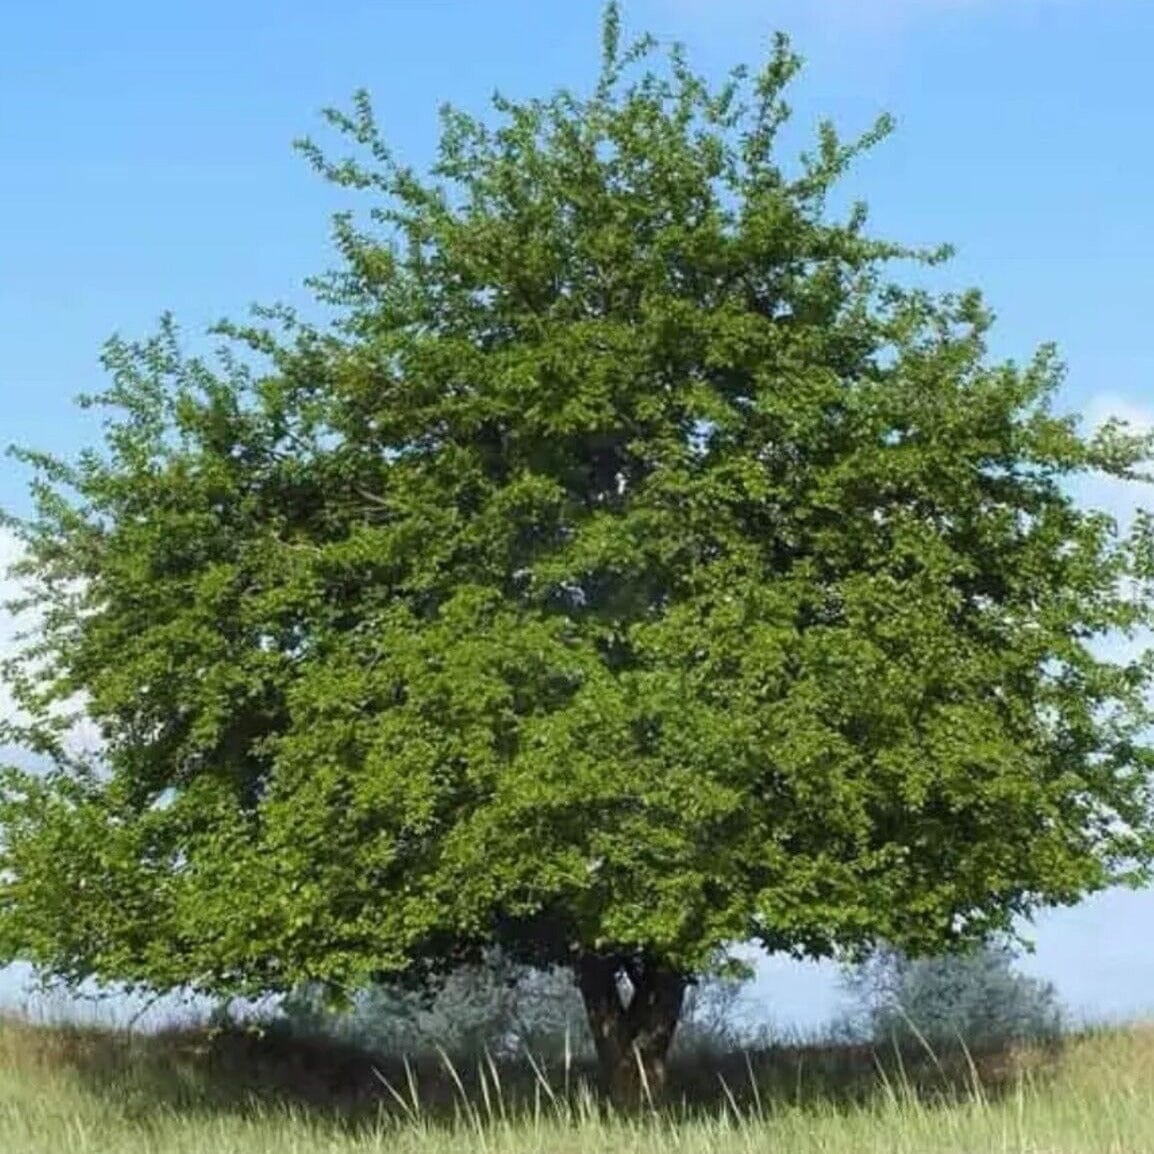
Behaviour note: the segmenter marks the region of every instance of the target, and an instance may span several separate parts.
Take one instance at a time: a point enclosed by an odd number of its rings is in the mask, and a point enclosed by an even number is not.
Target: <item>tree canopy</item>
[[[275,307],[219,327],[220,357],[189,356],[170,318],[151,339],[108,343],[104,443],[68,461],[23,449],[35,473],[36,514],[6,521],[21,541],[33,632],[6,672],[23,716],[6,734],[53,760],[50,773],[7,772],[4,788],[0,948],[62,977],[246,995],[320,982],[335,991],[445,970],[496,945],[522,961],[573,965],[607,1070],[635,1045],[657,1064],[673,1034],[687,983],[737,940],[818,958],[886,941],[914,955],[1009,929],[1017,916],[1142,873],[1150,852],[1148,659],[1108,660],[1094,641],[1148,622],[1153,538],[1145,515],[1128,531],[1069,495],[1078,475],[1141,476],[1152,442],[1113,423],[1091,436],[1052,406],[1062,367],[1051,347],[1024,364],[989,362],[990,315],[979,294],[909,288],[892,269],[948,257],[871,237],[863,205],[837,216],[827,202],[851,162],[889,133],[888,120],[847,144],[829,123],[792,169],[776,156],[798,58],[781,36],[764,66],[711,87],[675,48],[653,66],[651,38],[625,43],[610,3],[596,87],[518,103],[496,96],[493,123],[446,108],[437,161],[421,175],[392,155],[365,95],[327,117],[356,147],[347,160],[301,143],[324,178],[366,195],[370,214],[335,218],[338,269],[312,284],[331,324]],[[100,727],[100,753],[82,758],[62,741],[71,701]]]

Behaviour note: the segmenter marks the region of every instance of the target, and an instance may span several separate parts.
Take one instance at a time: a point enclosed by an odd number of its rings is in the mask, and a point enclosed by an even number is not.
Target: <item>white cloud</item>
[[[1112,417],[1126,421],[1137,431],[1147,431],[1154,427],[1154,409],[1131,398],[1115,393],[1100,393],[1093,396],[1085,408],[1084,416],[1091,428],[1098,429]]]
[[[22,548],[18,540],[9,529],[0,528],[0,662],[14,655],[22,644],[18,636],[36,623],[31,614],[16,616],[2,605],[23,592],[19,583],[9,576],[9,568],[21,558]],[[83,716],[71,730],[66,745],[74,753],[93,753],[101,748],[98,730],[92,722]],[[22,720],[7,683],[0,677],[0,719],[17,722]],[[68,705],[70,711],[82,706],[83,699],[79,698]],[[12,750],[0,746],[0,761],[5,755],[13,757]]]
[[[1141,482],[1129,482],[1099,475],[1081,478],[1071,488],[1082,506],[1104,510],[1115,517],[1121,532],[1126,532],[1139,508],[1154,508],[1154,486]],[[1085,432],[1095,432],[1113,417],[1128,423],[1132,432],[1147,432],[1154,429],[1154,409],[1121,393],[1103,392],[1092,396],[1082,412]],[[1154,631],[1143,627],[1130,639],[1115,635],[1100,640],[1092,647],[1098,657],[1116,661],[1135,660],[1154,643]]]
[[[18,560],[21,552],[19,542],[9,529],[0,528],[0,605],[18,594],[17,586],[7,575],[9,567]],[[0,608],[0,662],[12,653],[17,643],[16,637],[20,624],[7,609]],[[11,695],[6,684],[0,679],[0,718],[12,718],[14,710]]]
[[[1145,483],[1124,481],[1109,477],[1099,476],[1080,480],[1073,488],[1081,502],[1109,512],[1116,517],[1123,528],[1129,524],[1138,508],[1154,508],[1154,486]],[[1154,409],[1122,394],[1102,392],[1092,397],[1083,410],[1084,427],[1090,432],[1097,431],[1112,417],[1127,421],[1132,432],[1147,432],[1154,429]]]

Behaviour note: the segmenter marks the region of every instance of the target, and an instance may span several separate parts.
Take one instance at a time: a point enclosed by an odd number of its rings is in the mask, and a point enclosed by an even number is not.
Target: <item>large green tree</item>
[[[892,263],[944,259],[870,237],[860,205],[839,217],[826,203],[845,168],[890,126],[846,145],[829,124],[792,169],[774,159],[796,57],[782,37],[763,69],[710,88],[676,50],[644,71],[652,42],[622,43],[616,5],[605,10],[601,77],[590,95],[496,104],[496,125],[447,109],[437,162],[424,177],[397,161],[378,132],[367,97],[329,117],[358,147],[348,161],[302,146],[325,177],[370,196],[371,218],[337,217],[340,268],[314,286],[336,321],[317,326],[280,309],[228,326],[220,359],[187,357],[170,321],[149,341],[108,345],[105,442],[71,462],[24,452],[37,471],[35,515],[8,521],[23,543],[35,632],[7,673],[26,720],[7,734],[53,759],[46,776],[9,772],[4,789],[0,951],[62,977],[248,995],[319,982],[336,991],[446,970],[496,944],[518,960],[573,966],[608,1084],[623,1096],[638,1065],[658,1083],[688,986],[728,942],[756,939],[769,950],[824,957],[883,939],[913,954],[1004,930],[1021,914],[1139,874],[1150,855],[1148,661],[1107,661],[1092,642],[1147,619],[1152,565],[1147,519],[1130,532],[1071,499],[1069,481],[1087,473],[1136,476],[1152,445],[1115,424],[1091,437],[1050,407],[1061,369],[1049,348],[1025,365],[987,363],[988,314],[978,294],[936,295],[895,282]],[[94,758],[67,752],[62,708],[79,699],[104,742]]]

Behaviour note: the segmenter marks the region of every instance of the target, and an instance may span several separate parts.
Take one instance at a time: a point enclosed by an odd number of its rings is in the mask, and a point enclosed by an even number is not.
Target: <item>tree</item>
[[[993,320],[979,296],[905,288],[889,269],[946,258],[869,237],[862,205],[838,218],[826,202],[850,162],[889,132],[888,121],[849,144],[829,124],[792,171],[774,159],[787,86],[800,64],[783,36],[762,69],[711,89],[677,50],[642,74],[651,39],[623,46],[614,4],[605,10],[601,75],[591,95],[496,103],[496,127],[448,108],[436,165],[423,177],[393,157],[364,95],[328,117],[359,150],[337,162],[309,141],[302,150],[327,179],[372,197],[370,221],[336,217],[340,267],[313,287],[336,320],[318,326],[280,307],[223,326],[219,360],[188,355],[170,318],[150,340],[108,344],[105,442],[71,462],[32,452],[37,512],[7,522],[22,540],[33,636],[7,673],[26,720],[8,733],[53,760],[48,775],[6,777],[0,945],[51,974],[246,996],[320,982],[336,996],[380,979],[420,981],[500,947],[517,962],[573,967],[608,1088],[624,1101],[641,1071],[658,1088],[688,988],[728,943],[756,939],[769,950],[828,957],[883,939],[915,954],[1009,930],[1016,916],[1143,873],[1152,849],[1145,726],[1151,660],[1111,661],[1092,650],[1094,640],[1147,619],[1154,549],[1147,516],[1124,534],[1106,513],[1078,506],[1063,484],[1086,473],[1139,478],[1153,443],[1115,423],[1091,436],[1051,407],[1062,369],[1049,347],[1025,365],[989,363],[984,342]],[[100,758],[69,753],[61,714],[77,699],[101,729]]]
[[[881,947],[847,975],[847,987],[856,999],[865,1031],[876,1043],[952,1047],[960,1042],[973,1051],[1015,1043],[1053,1040],[1062,1033],[1064,1013],[1053,984],[1015,971],[1016,952],[1008,942],[993,942],[976,951],[913,959],[890,947]]]

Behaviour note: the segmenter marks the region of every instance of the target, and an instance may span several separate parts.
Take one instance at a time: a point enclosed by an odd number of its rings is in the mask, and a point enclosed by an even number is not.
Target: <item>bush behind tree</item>
[[[878,1045],[918,1046],[925,1042],[935,1049],[963,1044],[971,1050],[990,1050],[1024,1042],[1051,1042],[1062,1036],[1066,1015],[1053,983],[1014,970],[1018,954],[1008,942],[995,942],[975,951],[914,959],[892,947],[881,947],[863,963],[846,971],[843,982],[856,1003],[856,1013],[841,1025],[845,1034],[867,1037]]]
[[[435,1050],[472,1062],[484,1053],[503,1058],[533,1057],[560,1062],[567,1056],[582,1062],[597,1057],[587,1028],[585,1007],[570,971],[563,967],[541,970],[515,962],[493,949],[479,963],[460,967],[422,992],[382,983],[356,993],[347,1009],[335,1010],[328,1005],[323,988],[304,986],[283,998],[275,1022],[293,1034],[330,1036],[394,1057],[425,1055]],[[752,971],[732,968],[704,976],[692,987],[671,1053],[678,1056],[728,1054],[764,1035],[766,1027],[756,1023],[745,996]]]

